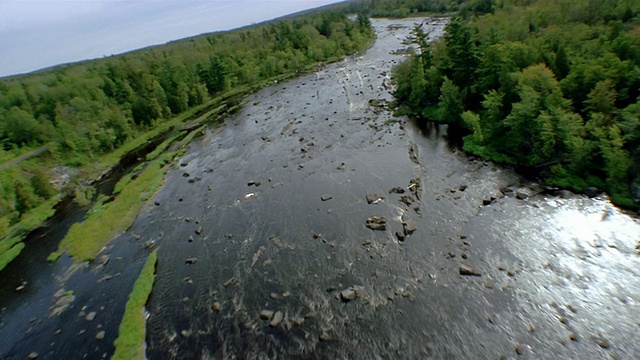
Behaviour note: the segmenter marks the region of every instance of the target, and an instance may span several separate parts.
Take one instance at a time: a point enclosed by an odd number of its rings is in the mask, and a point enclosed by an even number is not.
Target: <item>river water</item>
[[[2,311],[3,336],[13,323],[16,335],[0,342],[2,358],[23,358],[33,347],[45,358],[108,357],[128,292],[145,258],[145,243],[153,242],[159,253],[156,282],[148,305],[147,354],[150,359],[374,358],[612,358],[631,359],[640,357],[640,221],[612,206],[606,197],[590,198],[565,192],[552,196],[512,171],[469,157],[449,145],[445,126],[419,126],[407,119],[394,117],[384,104],[392,99],[389,75],[391,67],[403,59],[404,42],[417,20],[372,20],[379,38],[368,52],[325,67],[312,74],[266,88],[247,98],[247,105],[221,128],[194,141],[189,152],[168,172],[165,183],[129,230],[103,251],[113,259],[104,265],[92,264],[75,272],[65,283],[79,298],[59,316],[31,325],[31,332],[22,336],[28,325],[16,326],[17,307],[12,302]],[[446,19],[425,19],[433,37],[441,36]],[[365,225],[374,216],[385,217],[386,230],[372,230]],[[92,309],[99,309],[97,319],[90,323],[82,316]],[[93,339],[99,328],[107,333],[103,340]],[[96,284],[106,274],[121,275]],[[400,241],[397,234],[416,227]],[[43,338],[32,335],[34,327]]]

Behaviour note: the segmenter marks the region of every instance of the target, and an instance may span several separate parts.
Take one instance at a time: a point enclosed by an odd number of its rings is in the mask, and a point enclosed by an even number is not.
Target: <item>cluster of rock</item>
[[[420,200],[421,182],[419,178],[416,178],[411,180],[408,188],[409,194],[405,195],[408,191],[401,187],[395,187],[390,190],[388,194],[399,194],[400,196],[399,201],[409,207],[413,206],[413,210],[419,214],[420,212],[420,207],[414,204],[416,203],[416,199]],[[403,241],[417,230],[417,224],[415,220],[411,218],[409,214],[405,213],[402,217],[401,221],[402,229],[396,232],[395,235],[399,241]],[[366,227],[372,230],[386,231],[387,227],[387,220],[382,216],[376,215],[366,219]],[[385,198],[377,194],[366,194],[366,200],[368,204],[376,204],[384,200]]]

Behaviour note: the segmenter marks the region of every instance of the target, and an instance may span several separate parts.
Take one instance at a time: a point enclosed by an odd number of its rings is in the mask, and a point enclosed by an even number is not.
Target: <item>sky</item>
[[[60,64],[107,56],[204,33],[232,29],[340,1],[332,0],[130,0],[80,0],[70,1],[48,0],[0,0],[0,77],[33,71]]]

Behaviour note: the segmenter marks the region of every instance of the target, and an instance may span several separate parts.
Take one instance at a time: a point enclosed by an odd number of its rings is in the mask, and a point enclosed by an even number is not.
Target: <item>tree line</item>
[[[485,1],[470,4],[447,24],[445,37],[431,44],[423,27],[417,24],[414,30],[415,53],[393,71],[397,89],[395,95],[400,112],[414,116],[422,120],[446,123],[463,139],[463,150],[484,158],[525,168],[541,175],[548,184],[580,191],[593,187],[609,192],[614,203],[638,210],[637,200],[640,180],[640,3],[632,0],[591,1],[587,0],[491,0],[488,7]]]
[[[314,64],[333,60],[367,48],[375,37],[367,16],[350,19],[342,11],[323,11],[228,32],[207,34],[129,53],[96,60],[62,66],[30,74],[0,79],[0,163],[48,143],[48,152],[45,156],[0,170],[0,214],[3,227],[19,221],[20,216],[56,193],[49,183],[52,167],[59,165],[78,167],[91,163],[100,156],[112,152],[139,134],[150,130],[170,118],[238,86],[258,84],[285,74],[293,74],[304,71]]]
[[[355,0],[347,3],[344,7],[344,11],[354,13],[365,13],[372,17],[391,17],[402,18],[421,13],[438,13],[455,12],[472,7],[475,8],[477,3],[486,0],[475,0],[471,1],[461,0],[431,0],[427,1],[423,0]]]

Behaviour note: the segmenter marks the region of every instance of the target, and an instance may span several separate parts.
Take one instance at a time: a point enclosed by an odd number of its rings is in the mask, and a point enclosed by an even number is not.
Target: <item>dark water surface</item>
[[[439,358],[471,359],[500,358],[634,359],[640,356],[640,259],[636,248],[640,240],[640,222],[613,207],[605,197],[593,199],[567,193],[554,197],[508,170],[470,158],[448,146],[445,127],[420,128],[406,119],[393,117],[383,104],[391,100],[389,70],[403,57],[391,53],[401,49],[416,19],[402,20],[373,20],[379,39],[367,53],[329,66],[316,73],[264,89],[247,99],[247,106],[221,129],[194,142],[191,149],[168,174],[164,185],[126,234],[114,240],[104,252],[111,257],[107,265],[91,264],[52,288],[74,289],[77,299],[61,315],[36,321],[37,334],[22,335],[28,327],[28,308],[2,305],[0,335],[0,357],[21,359],[34,350],[43,358],[109,357],[126,298],[147,254],[144,243],[152,240],[159,252],[157,278],[148,307],[147,354],[150,359],[216,359],[309,358],[314,359]],[[386,218],[385,231],[373,231],[364,225],[372,215]],[[445,22],[431,18],[429,24],[433,36],[441,36]],[[400,242],[395,234],[415,222],[418,229]],[[272,323],[259,315],[265,310],[282,313],[281,321]],[[34,316],[45,313],[55,299],[50,293]],[[80,315],[98,308],[96,320],[88,321]],[[36,299],[35,295],[2,293],[4,297]],[[375,193],[384,199],[368,205],[366,195]],[[107,333],[103,341],[93,338],[101,328]],[[107,274],[115,276],[107,281],[96,281]],[[399,186],[405,194],[389,193]],[[461,270],[478,274],[474,276],[461,275]]]

